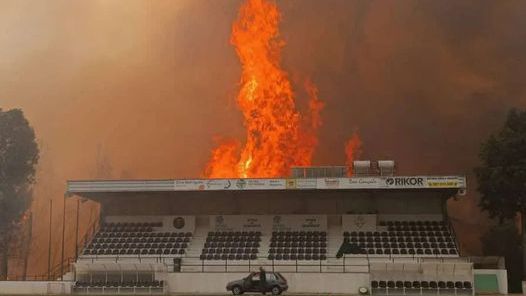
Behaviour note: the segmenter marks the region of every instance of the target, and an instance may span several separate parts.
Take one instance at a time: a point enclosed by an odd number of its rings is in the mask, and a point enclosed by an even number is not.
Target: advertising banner
[[[466,184],[465,177],[454,176],[372,176],[370,177],[330,178],[278,179],[215,179],[205,180],[201,179],[187,180],[174,180],[174,191],[227,190],[286,190],[316,189],[403,189],[426,188],[465,188]]]

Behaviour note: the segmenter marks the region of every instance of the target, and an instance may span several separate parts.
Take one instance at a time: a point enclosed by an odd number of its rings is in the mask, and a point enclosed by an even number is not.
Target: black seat
[[[420,284],[421,288],[427,289],[430,286],[428,281],[421,281]]]

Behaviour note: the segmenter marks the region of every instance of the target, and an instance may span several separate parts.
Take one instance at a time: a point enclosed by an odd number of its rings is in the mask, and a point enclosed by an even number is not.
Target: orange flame
[[[346,161],[346,165],[350,168],[351,168],[353,164],[354,159],[355,160],[361,155],[362,151],[362,142],[358,132],[356,130],[351,137],[346,143],[345,147]],[[350,169],[348,171],[348,175],[351,176],[352,174],[352,170]]]
[[[285,43],[279,36],[280,13],[276,5],[265,0],[248,0],[241,6],[237,21],[233,24],[231,39],[242,65],[241,85],[237,100],[238,106],[243,114],[246,131],[246,142],[238,154],[238,142],[227,141],[214,150],[203,175],[210,178],[233,177],[275,177],[288,175],[292,165],[303,166],[310,165],[317,142],[316,132],[321,123],[319,114],[324,104],[318,99],[316,87],[311,82],[306,82],[306,90],[310,97],[309,114],[303,118],[296,108],[295,96],[287,73],[280,66],[280,52]]]

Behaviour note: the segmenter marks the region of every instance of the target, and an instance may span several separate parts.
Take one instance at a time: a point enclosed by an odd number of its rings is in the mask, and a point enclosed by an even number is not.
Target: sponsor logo
[[[390,186],[411,186],[424,187],[424,178],[420,177],[391,177],[386,179],[386,184]]]
[[[216,216],[215,220],[217,225],[222,225],[224,222],[224,217],[222,216]]]
[[[274,216],[273,221],[274,224],[280,224],[281,222],[281,216]]]
[[[224,189],[229,189],[231,186],[232,185],[230,180],[227,180],[227,183],[224,187]]]
[[[296,184],[296,180],[294,179],[289,179],[287,180],[286,181],[286,188],[289,189],[293,189],[297,187]]]
[[[240,189],[244,189],[245,188],[247,183],[246,184],[246,180],[242,179],[238,179],[240,180],[237,180],[236,185],[236,187]]]
[[[173,220],[173,224],[174,228],[179,229],[180,229],[184,228],[185,224],[185,219],[182,217],[177,217]]]

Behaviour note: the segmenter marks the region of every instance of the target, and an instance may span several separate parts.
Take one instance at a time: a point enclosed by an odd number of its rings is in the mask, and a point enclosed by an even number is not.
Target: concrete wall
[[[365,273],[282,273],[288,282],[289,288],[288,293],[345,294],[358,294],[359,287],[369,287],[369,274]],[[171,293],[226,293],[226,284],[230,281],[237,280],[245,277],[248,273],[170,273],[165,276],[168,283],[168,291]]]
[[[41,281],[0,281],[0,295],[46,295],[53,294],[57,295],[66,294],[70,294],[72,282],[61,282],[57,281],[53,282]]]

